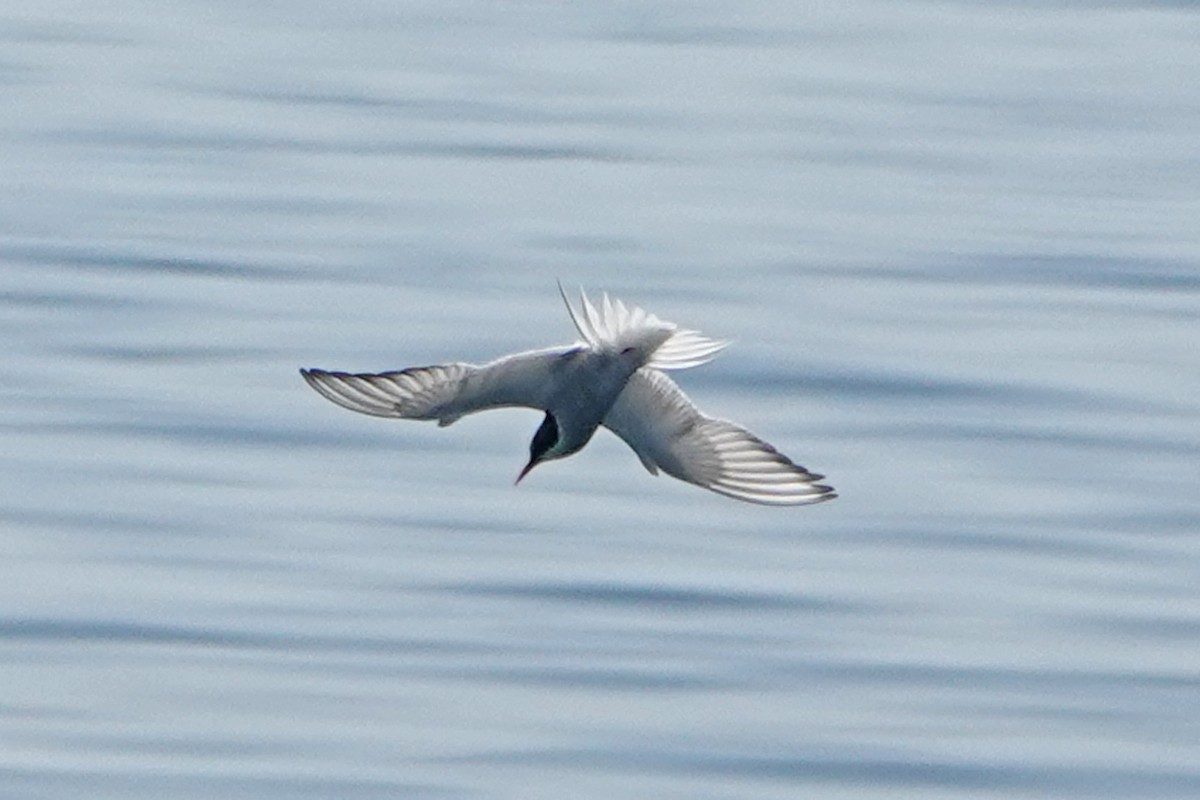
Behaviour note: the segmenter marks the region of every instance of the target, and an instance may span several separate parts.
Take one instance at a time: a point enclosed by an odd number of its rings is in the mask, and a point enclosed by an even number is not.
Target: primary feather
[[[809,472],[745,429],[731,422],[703,415],[667,374],[651,369],[641,369],[632,377],[602,423],[626,442],[635,452],[649,471],[656,474],[659,469],[674,477],[734,498],[769,505],[808,504],[836,498],[833,488],[819,483],[824,476]]]
[[[568,347],[524,352],[504,357],[483,365],[454,363],[379,373],[351,373],[302,368],[301,373],[310,386],[329,400],[350,410],[375,416],[419,420],[436,420],[445,427],[464,415],[493,408],[510,407],[544,408],[556,361],[576,349]]]

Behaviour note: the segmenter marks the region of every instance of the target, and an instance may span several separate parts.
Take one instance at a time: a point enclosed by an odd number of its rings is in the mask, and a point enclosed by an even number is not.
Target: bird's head
[[[547,411],[544,420],[536,432],[530,444],[530,459],[526,466],[522,469],[515,482],[517,484],[537,465],[545,461],[563,457],[565,453],[556,452],[555,447],[559,441],[559,429],[554,416]]]

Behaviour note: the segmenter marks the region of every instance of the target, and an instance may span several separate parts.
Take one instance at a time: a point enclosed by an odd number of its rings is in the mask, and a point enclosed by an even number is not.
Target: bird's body
[[[788,505],[812,503],[836,497],[831,487],[818,484],[823,476],[808,472],[738,425],[703,415],[663,370],[682,369],[707,362],[727,345],[662,321],[636,307],[629,308],[605,295],[599,310],[583,294],[581,313],[562,295],[582,340],[573,345],[518,353],[481,365],[455,363],[374,374],[300,370],[309,385],[329,400],[353,411],[384,417],[436,421],[443,427],[468,414],[492,408],[519,406],[543,410],[546,415],[531,444],[531,456],[518,481],[539,463],[569,456],[585,446],[600,426],[606,427],[627,442],[651,473],[662,472],[733,498],[765,504]]]

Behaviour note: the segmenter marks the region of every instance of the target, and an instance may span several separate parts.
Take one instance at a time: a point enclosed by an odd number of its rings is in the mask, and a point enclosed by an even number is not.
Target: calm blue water
[[[1200,15],[1191,3],[963,3],[720,4],[214,3],[106,1],[26,4],[0,11],[0,221],[0,442],[0,796],[16,798],[945,798],[1192,798],[1200,796],[1200,225]],[[377,371],[571,341],[555,278],[614,294],[736,344],[713,364],[678,376],[705,410],[741,421],[832,481],[843,497],[814,508],[760,509],[647,474],[611,435],[511,487],[540,416],[517,409],[469,418],[447,430],[349,415],[304,387],[298,366]]]

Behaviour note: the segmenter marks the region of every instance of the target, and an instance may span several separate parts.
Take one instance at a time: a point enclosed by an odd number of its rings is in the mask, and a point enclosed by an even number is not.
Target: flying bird
[[[512,354],[485,364],[452,363],[372,374],[301,369],[305,381],[325,398],[352,411],[380,417],[433,421],[445,427],[467,414],[500,407],[525,407],[543,411],[545,415],[531,442],[529,460],[517,477],[517,484],[538,464],[567,457],[582,449],[601,425],[625,440],[651,474],[663,473],[738,500],[770,505],[807,505],[837,497],[832,487],[818,483],[825,477],[805,469],[739,425],[702,414],[666,372],[705,364],[729,344],[680,327],[604,294],[597,308],[581,290],[581,308],[575,309],[560,285],[559,290],[581,340],[569,345]]]

